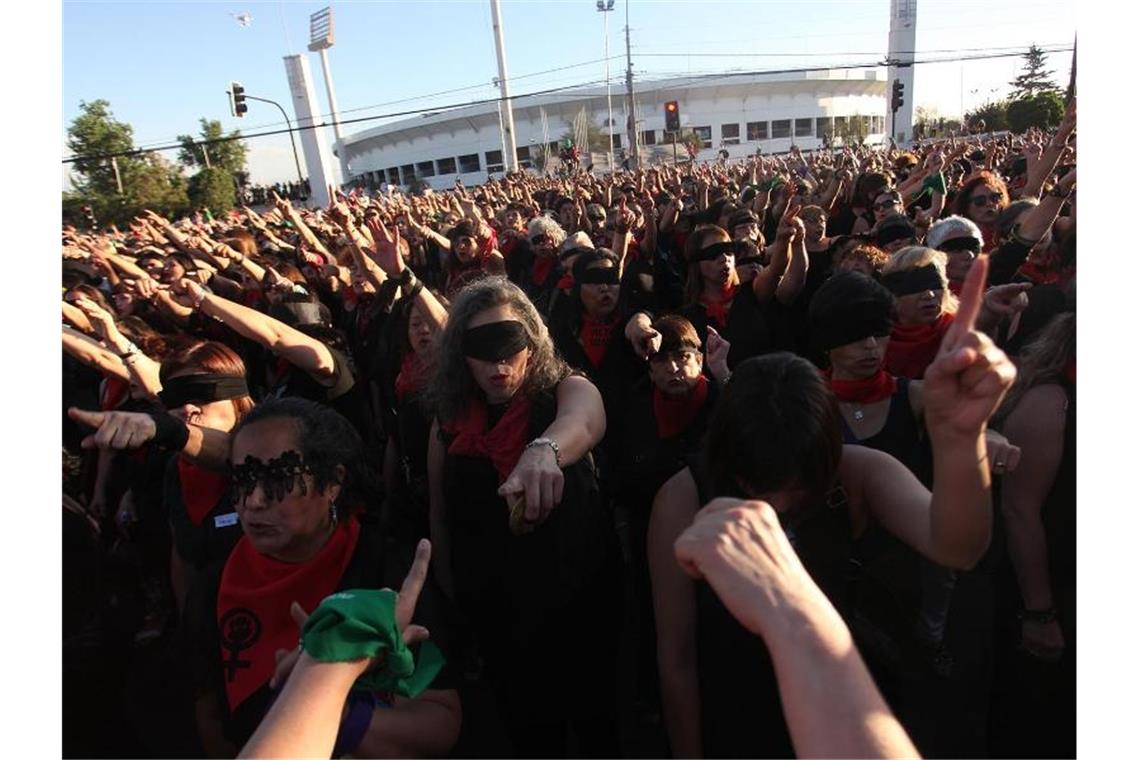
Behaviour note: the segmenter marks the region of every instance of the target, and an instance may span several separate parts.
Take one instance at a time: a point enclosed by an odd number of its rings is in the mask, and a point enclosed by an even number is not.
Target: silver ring
[[[1004,462],[998,461],[994,463],[994,469],[1004,469]]]

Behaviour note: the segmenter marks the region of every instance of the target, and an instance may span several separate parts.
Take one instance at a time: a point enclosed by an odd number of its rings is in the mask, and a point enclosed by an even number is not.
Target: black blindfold
[[[217,401],[241,398],[249,395],[245,377],[215,375],[204,373],[177,377],[167,380],[158,395],[161,402],[167,409],[178,408],[188,403],[201,404]]]
[[[529,346],[529,340],[524,326],[519,321],[509,320],[482,325],[467,329],[462,337],[462,349],[465,356],[489,362],[496,362],[512,357]]]

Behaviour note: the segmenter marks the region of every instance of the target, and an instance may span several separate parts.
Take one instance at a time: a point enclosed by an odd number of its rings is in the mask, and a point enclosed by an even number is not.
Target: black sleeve
[[[1007,284],[1011,282],[1019,269],[1027,259],[1031,248],[1010,238],[991,254],[987,284],[991,286]]]

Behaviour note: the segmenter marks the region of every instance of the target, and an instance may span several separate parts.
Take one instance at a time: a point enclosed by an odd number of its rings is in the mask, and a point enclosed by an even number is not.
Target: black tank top
[[[897,378],[897,389],[891,398],[887,418],[881,430],[865,439],[858,439],[842,416],[842,431],[844,443],[863,446],[888,453],[906,466],[928,489],[932,488],[933,476],[932,451],[914,414],[909,398],[910,380],[906,378]]]
[[[696,589],[698,679],[700,683],[702,742],[706,757],[790,757],[795,755],[786,726],[773,665],[763,641],[738,623],[707,584],[700,582]],[[827,496],[779,517],[792,546],[808,572],[840,612],[844,612],[852,530],[846,495],[838,485]],[[691,456],[690,465],[702,505],[718,496],[740,496],[715,492],[705,480],[700,462]]]

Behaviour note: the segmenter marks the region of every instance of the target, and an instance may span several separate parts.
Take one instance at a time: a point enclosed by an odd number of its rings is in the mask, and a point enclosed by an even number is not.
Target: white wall
[[[822,143],[815,135],[815,118],[834,116],[883,116],[887,99],[881,94],[838,94],[827,80],[776,84],[765,93],[747,94],[742,98],[738,87],[700,90],[653,91],[638,94],[638,129],[656,131],[657,146],[665,148],[665,160],[672,160],[672,145],[663,143],[664,121],[663,102],[674,99],[679,101],[683,127],[711,126],[712,147],[701,151],[697,160],[714,159],[721,148],[721,124],[739,124],[740,145],[725,146],[732,158],[754,154],[758,146],[766,153],[787,152],[793,143],[806,150],[821,147]],[[483,183],[487,177],[485,152],[502,149],[496,112],[468,118],[460,118],[441,124],[411,125],[403,135],[418,134],[414,139],[386,134],[360,140],[348,151],[352,175],[451,157],[457,161],[460,155],[475,153],[480,157],[480,171],[424,178],[433,188],[442,189],[453,186],[457,175],[468,185]],[[550,143],[558,140],[583,104],[593,108],[593,122],[604,125],[607,115],[604,97],[545,106]],[[516,145],[520,147],[534,145],[537,150],[543,142],[542,126],[537,107],[515,110]],[[614,93],[614,133],[620,132],[622,147],[629,149],[619,94]],[[747,122],[768,121],[768,140],[747,141]],[[792,119],[792,137],[772,138],[772,120]],[[795,118],[812,119],[811,137],[794,137]],[[883,135],[872,130],[869,138],[881,140]],[[677,154],[683,159],[687,155],[680,145]]]

